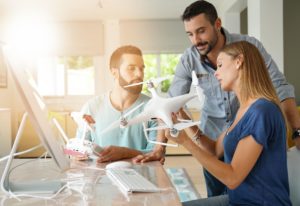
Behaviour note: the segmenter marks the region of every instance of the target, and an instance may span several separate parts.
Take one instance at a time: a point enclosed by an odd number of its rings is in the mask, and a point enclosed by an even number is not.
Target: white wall
[[[57,44],[55,52],[56,55],[103,55],[104,53],[104,46],[103,37],[104,29],[102,21],[81,21],[79,22],[59,22],[54,24],[54,27],[57,31]]]
[[[239,20],[239,14],[246,6],[248,9],[248,34],[255,37],[262,42],[267,51],[269,52],[277,64],[281,72],[284,72],[283,39],[283,0],[226,0],[220,5],[219,10],[220,8],[219,14],[223,20],[223,25],[231,32],[235,33],[239,33],[240,29]]]
[[[280,71],[284,72],[283,41],[283,0],[252,0],[248,2],[248,31],[249,35],[254,36],[260,40],[263,44],[267,51],[270,53],[277,64],[280,70]]]
[[[223,22],[223,25],[229,32],[234,33],[240,33],[240,13],[243,9],[247,7],[247,0],[225,0],[227,1],[223,1],[223,2],[219,7],[218,13]]]
[[[147,20],[128,20],[120,21],[121,44],[133,44],[141,48],[144,53],[146,52],[148,53],[160,51],[163,52],[176,52],[174,53],[182,52],[190,45],[190,41],[189,41],[184,28],[183,22],[179,19],[169,19]]]

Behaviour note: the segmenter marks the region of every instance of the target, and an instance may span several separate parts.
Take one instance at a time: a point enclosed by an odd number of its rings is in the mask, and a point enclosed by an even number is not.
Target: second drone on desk
[[[73,138],[69,139],[66,135],[65,133],[56,120],[54,122],[57,127],[64,138],[67,144],[66,144],[64,149],[64,153],[71,156],[77,156],[81,157],[86,155],[89,158],[93,159],[97,159],[99,154],[103,149],[102,147],[91,141],[87,138],[87,133],[90,132],[96,132],[93,130],[95,130],[93,126],[88,123],[84,118],[84,115],[79,112],[73,112],[72,111],[71,116],[78,126],[79,128],[83,128],[82,135],[80,138]]]

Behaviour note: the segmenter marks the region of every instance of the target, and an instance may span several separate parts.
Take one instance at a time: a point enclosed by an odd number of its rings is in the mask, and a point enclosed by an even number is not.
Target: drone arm
[[[143,121],[144,134],[148,142],[151,143],[159,145],[168,146],[174,147],[178,147],[178,144],[173,144],[165,143],[166,139],[163,134],[163,137],[156,138],[158,139],[155,141],[149,139],[148,135],[146,130],[147,128],[144,122]],[[164,133],[160,133],[158,134],[162,134]]]
[[[196,97],[197,97],[197,95],[189,94],[183,94],[185,95],[175,96],[177,97],[172,97],[167,99],[168,102],[167,107],[168,108],[170,112],[178,112],[179,109],[185,106],[186,103],[192,99]]]
[[[133,125],[138,123],[145,122],[153,117],[147,112],[145,111],[143,112],[131,119],[129,119],[128,118],[126,127]]]
[[[77,125],[78,130],[76,131],[80,131],[81,134],[80,135],[78,134],[75,136],[83,140],[87,138],[87,137],[90,133],[90,131],[94,131],[94,128],[89,124],[94,124],[95,122],[91,115],[88,115],[81,112],[73,112],[72,111],[71,116],[76,123]]]
[[[199,101],[200,105],[199,104],[200,109],[202,109],[204,105],[205,100],[205,96],[203,90],[200,86],[195,70],[193,70],[192,73],[192,84],[194,87],[196,91]]]
[[[79,139],[85,140],[89,140],[93,139],[91,137],[91,133],[87,128],[86,126],[78,126],[75,137]]]
[[[199,101],[199,108],[202,109],[204,105],[205,100],[205,96],[203,90],[200,86],[195,86],[196,91]]]
[[[151,92],[152,98],[158,98],[159,96],[157,93],[156,89],[153,87],[152,88],[148,88],[149,91]]]

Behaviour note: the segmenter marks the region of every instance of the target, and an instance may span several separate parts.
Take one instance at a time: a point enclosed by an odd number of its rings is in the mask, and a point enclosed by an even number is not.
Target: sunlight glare
[[[44,20],[40,16],[36,16],[31,18],[28,17],[26,18],[19,16],[9,22],[8,25],[6,37],[7,42],[6,43],[11,46],[18,49],[18,50],[27,55],[34,55],[36,58],[36,55],[47,54],[52,53],[55,48],[56,44],[56,32],[55,28],[51,23]]]

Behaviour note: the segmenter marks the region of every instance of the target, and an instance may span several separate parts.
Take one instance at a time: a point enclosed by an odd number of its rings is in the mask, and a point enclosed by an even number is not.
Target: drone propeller
[[[123,121],[124,125],[122,126],[126,127],[126,122],[127,124],[126,117],[129,116],[131,114],[144,104],[144,102],[141,103],[131,110],[123,115],[121,115],[121,117],[116,121],[111,124],[99,133],[102,134],[103,134],[111,130],[112,129],[119,127],[122,123]]]
[[[110,125],[100,132],[100,134],[103,134],[111,130],[120,126],[120,122],[121,122],[122,117],[121,115],[120,119],[119,119],[116,121],[110,124]]]
[[[202,88],[200,87],[197,75],[196,74],[195,70],[193,70],[192,73],[192,84],[195,88],[200,104],[199,103],[200,110],[203,108],[205,100],[205,96]]]
[[[125,88],[131,87],[139,85],[146,83],[145,80],[144,82],[141,82],[130,84],[123,87]]]
[[[192,120],[190,119],[185,119],[177,118],[178,121],[183,122],[192,122]]]
[[[158,84],[161,83],[161,82],[171,78],[171,76],[165,76],[167,77],[163,77],[153,78],[146,81],[135,83],[128,85],[124,86],[125,88],[139,85],[151,82],[154,84]]]
[[[178,123],[173,125],[173,128],[177,130],[181,130],[195,125],[199,125],[200,123],[200,121],[196,121],[198,122],[184,122]],[[146,131],[157,130],[167,129],[169,128],[168,125],[164,124],[166,125],[162,125],[157,127],[149,128],[147,128]]]
[[[190,127],[194,126],[195,125],[199,125],[200,123],[200,121],[196,121],[198,122],[191,122],[183,123],[185,122],[175,124],[174,127],[175,129],[180,130]]]
[[[199,84],[197,76],[195,70],[193,70],[192,73],[192,85],[194,86],[198,86]]]

